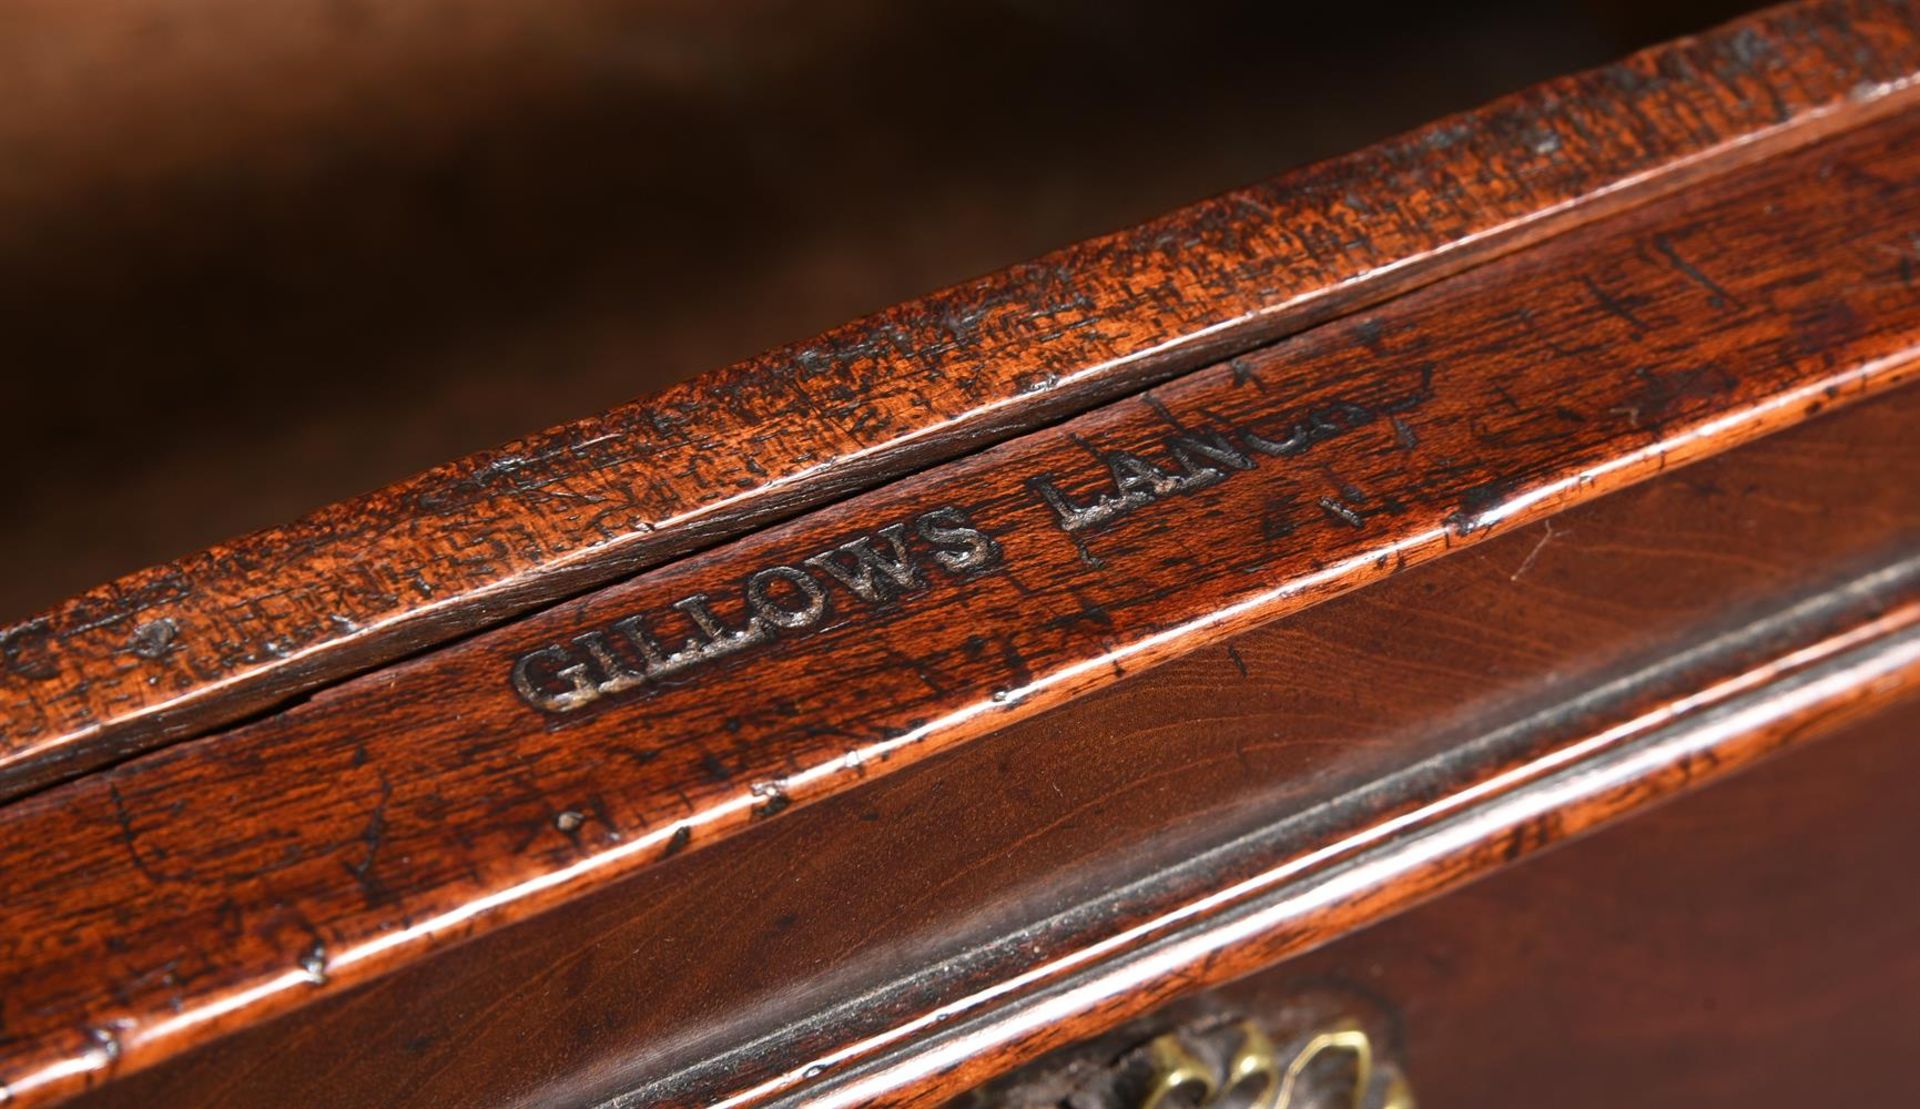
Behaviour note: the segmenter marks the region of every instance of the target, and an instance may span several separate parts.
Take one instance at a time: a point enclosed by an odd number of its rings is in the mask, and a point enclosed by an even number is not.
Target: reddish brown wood
[[[616,0],[484,0],[515,23],[468,19],[468,0],[387,0],[373,19],[326,20],[340,0],[198,0],[189,12],[170,5],[164,35],[125,0],[26,0],[0,16],[0,146],[18,152],[0,198],[0,303],[7,305],[10,364],[4,392],[11,421],[0,464],[36,479],[0,488],[0,627],[99,584],[668,385],[872,311],[1291,168],[1357,149],[1447,114],[1744,14],[1743,0],[1600,0],[1600,9],[1477,0],[1472,8],[1417,10],[1356,36],[1339,9],[1288,11],[1232,0],[1074,20],[945,1],[836,0],[833,17],[767,0],[687,7]],[[663,99],[659,50],[678,58]]]
[[[1845,729],[1811,756],[1793,756],[1555,852],[1231,986],[1178,1003],[996,1079],[990,1100],[953,1103],[1007,1109],[1137,1105],[1148,1060],[1124,1075],[1114,1061],[1154,1036],[1253,1019],[1282,1043],[1345,1019],[1368,1029],[1376,1055],[1411,1073],[1420,1105],[1518,1109],[1546,1104],[1583,1109],[1738,1105],[1763,1109],[1906,1103],[1913,1087],[1905,1047],[1920,1018],[1920,917],[1907,886],[1861,879],[1900,872],[1920,826],[1920,811],[1888,784],[1920,775],[1920,750],[1910,740],[1920,714],[1910,703]],[[1334,1070],[1320,1104],[1343,1105],[1348,1075]],[[1090,1100],[1117,1078],[1119,1099]]]
[[[339,688],[274,717],[39,794],[0,811],[0,852],[30,874],[0,950],[11,1005],[4,1077],[23,1101],[71,1092],[104,1072],[130,1073],[202,1040],[589,891],[636,869],[1161,661],[1440,553],[1896,383],[1912,363],[1920,310],[1905,279],[1920,203],[1898,185],[1917,170],[1913,121],[1901,118],[1759,165],[1677,202],[1619,216],[1290,341]],[[573,637],[702,592],[731,627],[743,618],[729,591],[765,567],[807,565],[835,606],[755,645],[561,712],[567,667],[587,665]],[[922,582],[886,604],[866,606],[811,557],[900,522]],[[1071,511],[1029,483],[1045,474],[1072,504],[1091,504],[1110,464],[1164,489],[1094,528],[1062,533]],[[1860,693],[1848,686],[1814,701],[1765,700],[1780,721],[1840,710]],[[1568,796],[1567,829],[1630,805],[1633,796]],[[1725,737],[1728,764],[1780,737],[1772,723]],[[1167,437],[1232,432],[1194,457],[1176,466]],[[528,682],[540,712],[508,683],[517,661],[545,657]],[[998,555],[952,531],[963,517],[992,532]],[[199,955],[192,975],[163,969],[184,944]],[[1647,788],[1677,786],[1686,774],[1659,767]],[[1393,886],[1407,897],[1441,877]]]
[[[1445,274],[1602,213],[1881,114],[1903,103],[1915,60],[1911,9],[1902,4],[1834,3],[1788,8],[1520,96],[1378,147],[893,310],[618,410],[443,467],[381,492],[106,586],[0,634],[0,790],[27,789],[261,708],[302,689],[688,551],[936,459]]]
[[[1733,679],[1759,691],[1732,704],[1721,719],[1660,721],[1665,728],[1619,756],[1570,759],[1566,750],[1542,760],[1538,770],[1554,774],[1487,800],[1471,787],[1354,837],[1353,844],[1334,844],[1310,859],[1292,860],[1242,887],[1223,892],[1243,894],[1247,905],[1217,895],[1163,919],[1143,922],[1125,937],[1136,949],[1090,973],[1072,974],[1081,958],[1033,970],[1033,985],[1064,978],[1054,994],[1020,1007],[992,997],[1002,1010],[968,1021],[976,999],[940,1011],[940,1021],[900,1030],[903,1046],[865,1067],[847,1067],[878,1044],[865,1044],[745,1094],[732,1104],[752,1103],[807,1083],[808,1104],[827,1106],[938,1105],[1021,1061],[1072,1041],[1197,988],[1237,977],[1538,850],[1787,747],[1884,710],[1888,699],[1920,693],[1920,606],[1910,606],[1886,624],[1841,639],[1875,644],[1863,655],[1843,658],[1804,688],[1783,688],[1790,667],[1768,666]],[[852,1072],[822,1083],[820,1073],[838,1065]],[[1429,813],[1458,812],[1419,828]],[[1535,766],[1509,772],[1532,777]],[[1597,747],[1598,735],[1576,745]],[[1199,914],[1219,918],[1195,924]]]
[[[1920,812],[1902,786],[1920,776],[1919,715],[1909,706],[1863,723],[1823,745],[1504,873],[1249,982],[1223,1000],[1256,1007],[1331,978],[1393,1002],[1404,1057],[1423,1105],[1564,1106],[1568,1109],[1902,1104],[1914,1089],[1906,1048],[1920,1019],[1920,919],[1906,883],[1872,880],[1902,873],[1920,828]]]
[[[324,1096],[339,1106],[586,1102],[635,1086],[695,1104],[781,1074],[1098,942],[1115,931],[1325,842],[1398,802],[1357,793],[1495,731],[1519,731],[1547,750],[1560,738],[1523,723],[1571,698],[1682,654],[1906,548],[1920,532],[1920,486],[1870,481],[1834,498],[1836,471],[1899,474],[1914,466],[1920,394],[1905,390],[1481,544],[1193,655],[859,789],[789,813],[714,851],[694,853],[568,905],[105,1087],[103,1104],[287,1104]],[[1182,876],[1178,865],[1278,817],[1285,826],[1237,869]],[[1699,686],[1702,673],[1685,668],[1628,696],[1627,716]],[[1102,911],[1078,911],[1146,874],[1149,889]],[[1751,668],[1764,654],[1720,655],[1711,667]],[[1739,830],[1761,847],[1766,834],[1751,824]]]

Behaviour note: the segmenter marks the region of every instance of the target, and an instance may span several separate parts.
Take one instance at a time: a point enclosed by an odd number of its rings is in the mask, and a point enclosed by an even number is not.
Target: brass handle
[[[1189,1050],[1176,1034],[1168,1033],[1150,1042],[1147,1049],[1153,1076],[1151,1084],[1140,1104],[1140,1109],[1164,1109],[1169,1101],[1190,1094],[1194,1105],[1212,1105],[1219,1091],[1219,1085],[1211,1067]]]
[[[1368,1109],[1369,1095],[1374,1084],[1374,1052],[1371,1038],[1357,1022],[1342,1021],[1312,1034],[1284,1059],[1270,1037],[1250,1020],[1237,1022],[1238,1041],[1222,1069],[1210,1064],[1173,1032],[1159,1037],[1147,1045],[1153,1076],[1139,1109],[1166,1109],[1174,1105],[1189,1105],[1199,1109],[1295,1109],[1307,1069],[1327,1051],[1347,1051],[1355,1057],[1354,1080],[1350,1100],[1351,1109]],[[1389,1075],[1377,1109],[1414,1109],[1414,1101],[1406,1079],[1396,1072]]]

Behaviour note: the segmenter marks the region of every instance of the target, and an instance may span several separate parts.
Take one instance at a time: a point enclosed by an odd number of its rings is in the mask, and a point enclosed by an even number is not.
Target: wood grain
[[[1790,1109],[1811,1105],[1902,1104],[1913,1092],[1906,1047],[1920,1019],[1920,920],[1904,885],[1861,879],[1900,872],[1920,831],[1920,813],[1901,784],[1920,777],[1919,716],[1911,702],[1817,746],[1470,887],[1235,987],[1222,1002],[1255,1007],[1330,980],[1393,1002],[1403,1058],[1425,1106],[1687,1109],[1711,1104]]]
[[[936,1106],[1036,1054],[1068,1044],[1196,989],[1238,977],[1686,789],[1693,788],[1778,751],[1867,719],[1920,690],[1920,598],[1897,611],[1642,717],[1588,737],[1487,780],[1468,783],[1429,803],[1180,908],[1162,918],[1140,921],[1097,949],[1034,968],[1014,985],[1024,997],[968,998],[883,1041],[863,1043],[715,1105],[751,1105],[805,1085],[809,1106]],[[645,1095],[609,1102],[609,1109],[660,1103]]]
[[[2,1074],[21,1101],[50,1099],[379,973],[928,754],[1346,589],[1895,384],[1913,365],[1920,322],[1907,253],[1920,224],[1914,120],[1900,118],[1761,164],[1674,202],[1615,217],[1292,340],[337,688],[270,718],[53,789],[0,810],[0,851],[31,877],[10,906],[0,965],[12,1009]],[[637,615],[665,647],[648,675],[620,640]],[[772,567],[786,572],[748,624],[741,597]],[[890,551],[897,538],[912,566],[859,572],[858,554]],[[196,953],[191,974],[167,969],[184,945]]]
[[[705,1104],[811,1065],[1097,946],[1114,934],[1349,835],[1404,808],[1471,779],[1491,754],[1515,762],[1665,704],[1826,633],[1778,616],[1910,552],[1920,531],[1920,486],[1871,481],[1834,500],[1835,471],[1900,474],[1920,463],[1920,444],[1911,435],[1920,393],[1906,389],[1511,532],[1142,674],[858,789],[792,811],[712,850],[686,854],[553,912],[499,930],[106,1086],[87,1105],[329,1103],[344,1107],[590,1103],[629,1090],[648,1103]],[[1240,840],[1236,866],[1192,865]],[[1786,635],[1741,636],[1755,622],[1785,626]],[[1763,820],[1737,830],[1758,849]],[[1446,771],[1408,776],[1424,763]]]
[[[264,708],[310,687],[695,549],[873,483],[1425,282],[1609,211],[1892,110],[1904,102],[1916,58],[1912,9],[1899,3],[1826,3],[1783,8],[1587,75],[1553,83],[1472,114],[875,316],[598,417],[545,432],[308,517],[118,581],[0,633],[0,791],[20,792]]]
[[[1920,770],[1920,751],[1910,741],[1920,707],[1907,703],[1845,728],[1807,754],[1795,754],[1512,868],[1360,933],[1046,1057],[953,1104],[981,1109],[1053,1109],[1074,1086],[1100,1094],[1118,1056],[1159,1034],[1248,1017],[1283,1036],[1354,1019],[1370,1032],[1376,1054],[1412,1071],[1420,1105],[1487,1109],[1739,1106],[1765,1109],[1905,1103],[1911,1088],[1905,1038],[1920,1019],[1915,903],[1909,890],[1859,878],[1898,871],[1920,827],[1920,813],[1889,781],[1912,780]]]

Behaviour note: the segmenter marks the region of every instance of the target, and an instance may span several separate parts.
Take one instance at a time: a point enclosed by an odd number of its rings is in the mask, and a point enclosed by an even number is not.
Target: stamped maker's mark
[[[787,563],[767,566],[740,579],[719,605],[706,591],[671,601],[664,612],[631,614],[519,655],[511,667],[511,686],[525,703],[548,714],[569,714],[602,699],[673,684],[720,660],[782,640],[804,637],[830,626],[837,616],[895,606],[924,589],[933,573],[963,580],[1002,565],[1006,553],[961,507],[946,504]],[[1420,407],[1430,397],[1431,377],[1424,370],[1416,387],[1384,400],[1331,399],[1256,425],[1182,426],[1150,395],[1146,401],[1173,429],[1156,451],[1098,450],[1087,444],[1106,472],[1098,489],[1069,492],[1062,477],[1041,473],[1023,483],[1046,509],[1048,522],[1080,543],[1079,533],[1105,527],[1152,503],[1206,488],[1259,468],[1258,459],[1293,459],[1324,443]],[[1345,489],[1342,502],[1323,497],[1318,503],[1331,521],[1356,529],[1384,506],[1364,507],[1373,499],[1356,489]],[[1290,528],[1261,532],[1271,542],[1291,535]]]
[[[1000,545],[956,506],[943,506],[859,536],[789,564],[768,566],[749,575],[738,585],[738,618],[723,617],[707,593],[695,593],[670,603],[673,617],[631,614],[562,642],[550,643],[521,655],[512,665],[511,682],[516,693],[530,705],[547,713],[569,713],[608,696],[640,691],[680,677],[719,660],[775,641],[810,634],[844,605],[871,608],[891,606],[925,587],[930,569],[961,579],[996,567],[1004,557]],[[659,620],[667,618],[683,626],[679,645],[667,648]]]

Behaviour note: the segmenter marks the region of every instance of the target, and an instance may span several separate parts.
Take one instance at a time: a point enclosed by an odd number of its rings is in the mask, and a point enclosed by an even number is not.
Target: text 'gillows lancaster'
[[[792,565],[773,565],[747,576],[738,588],[745,619],[731,624],[714,610],[710,595],[698,592],[669,604],[681,633],[663,640],[665,624],[646,614],[635,614],[520,656],[512,667],[511,682],[521,699],[551,714],[572,712],[604,697],[675,679],[707,664],[775,640],[805,635],[824,624],[841,605],[876,606],[891,604],[923,588],[930,570],[962,578],[993,568],[1003,558],[1000,546],[957,507],[940,507],[819,552]]]

